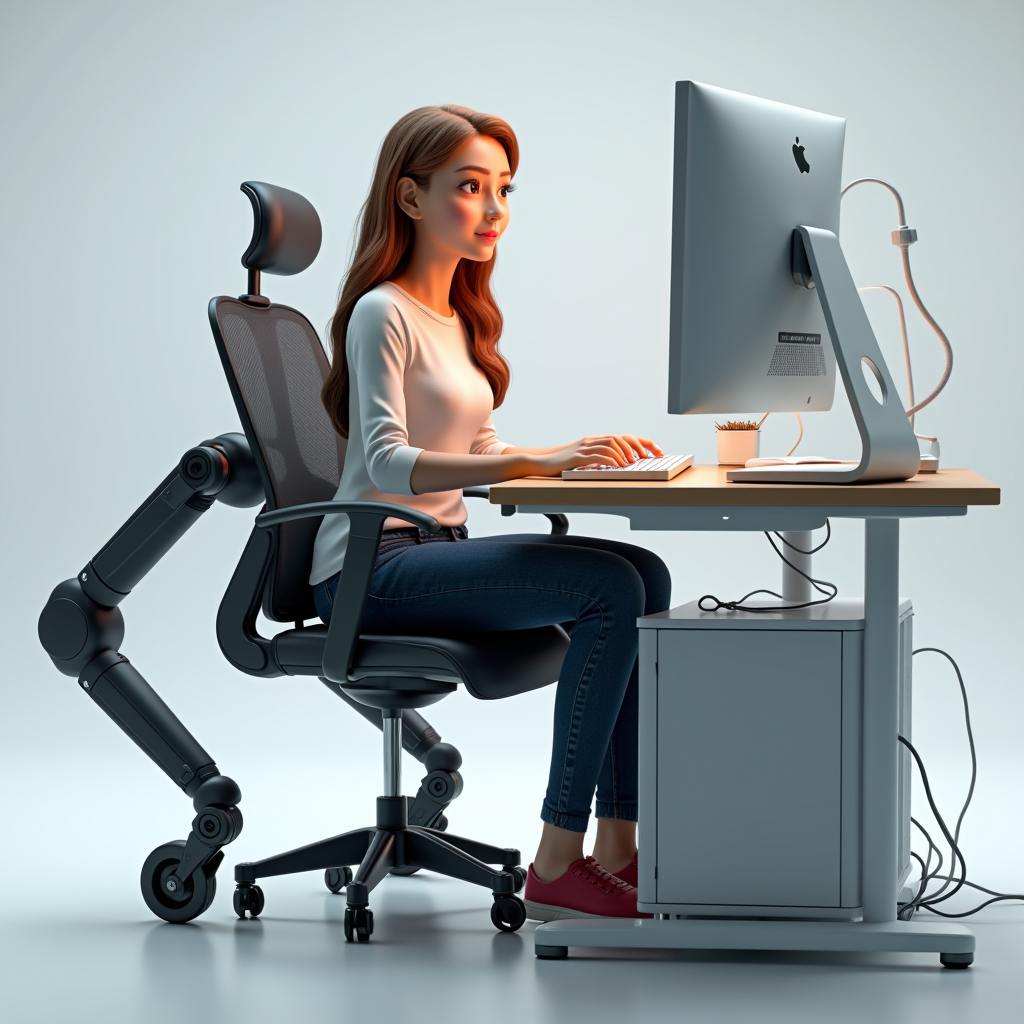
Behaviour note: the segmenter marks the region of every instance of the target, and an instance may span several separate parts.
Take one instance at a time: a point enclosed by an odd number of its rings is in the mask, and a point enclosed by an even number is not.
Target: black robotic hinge
[[[198,813],[192,824],[192,830],[187,838],[181,860],[169,881],[171,885],[180,885],[197,870],[201,869],[212,875],[223,856],[221,847],[233,841],[241,831],[243,822],[240,810],[236,807],[206,806]],[[168,886],[169,891],[175,891]]]
[[[163,490],[161,497],[170,507],[175,509],[179,508],[195,495],[195,489],[178,474],[168,487]]]
[[[80,686],[87,691],[94,687],[99,678],[112,666],[129,660],[118,652],[110,650],[105,650],[85,666],[79,679]]]
[[[434,770],[422,779],[421,785],[409,808],[408,824],[426,827],[433,827],[449,804],[460,795],[463,787],[462,775],[457,771],[448,771]]]
[[[106,585],[100,578],[93,565],[91,561],[78,575],[78,579],[83,592],[97,605],[104,608],[115,608],[128,595],[114,590]]]

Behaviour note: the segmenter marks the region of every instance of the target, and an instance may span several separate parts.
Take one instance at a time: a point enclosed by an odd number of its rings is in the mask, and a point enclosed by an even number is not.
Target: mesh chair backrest
[[[330,367],[314,327],[297,311],[281,305],[260,306],[222,296],[209,304],[211,325],[244,430],[262,473],[268,509],[334,499],[344,461],[345,441],[336,432],[321,403],[320,392]],[[322,517],[315,517],[277,526],[275,556],[263,599],[263,612],[274,621],[297,621],[315,617],[316,613],[309,582],[313,544]]]

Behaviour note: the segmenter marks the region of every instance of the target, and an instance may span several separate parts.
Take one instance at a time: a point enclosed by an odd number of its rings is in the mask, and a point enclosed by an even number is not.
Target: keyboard
[[[608,480],[670,480],[690,467],[694,461],[694,455],[674,455],[645,458],[625,466],[592,466],[562,471],[561,477],[566,480],[597,479]]]

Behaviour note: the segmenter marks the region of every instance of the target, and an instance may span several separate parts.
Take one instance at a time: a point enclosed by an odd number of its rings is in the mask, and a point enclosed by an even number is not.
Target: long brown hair
[[[509,125],[500,118],[455,105],[420,107],[401,118],[388,132],[379,152],[370,190],[360,214],[358,241],[353,258],[342,284],[337,308],[331,322],[332,367],[322,390],[322,401],[336,429],[344,438],[349,436],[350,389],[345,345],[347,329],[354,306],[364,294],[400,273],[410,258],[414,237],[413,221],[398,207],[396,195],[398,180],[406,176],[425,189],[431,176],[466,140],[479,135],[493,138],[503,146],[513,175],[517,169],[519,154],[517,138]],[[484,262],[464,259],[458,263],[448,299],[468,331],[473,356],[493,391],[495,408],[501,404],[509,386],[510,368],[497,348],[504,321],[489,285],[495,259]]]

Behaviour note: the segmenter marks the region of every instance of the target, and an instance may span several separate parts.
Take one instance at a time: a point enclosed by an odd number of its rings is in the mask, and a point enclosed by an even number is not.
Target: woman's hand
[[[648,451],[659,457],[665,454],[653,440],[632,435],[604,435],[584,438],[565,446],[533,454],[528,457],[532,465],[531,475],[559,476],[562,471],[587,466],[624,466],[648,457]]]

